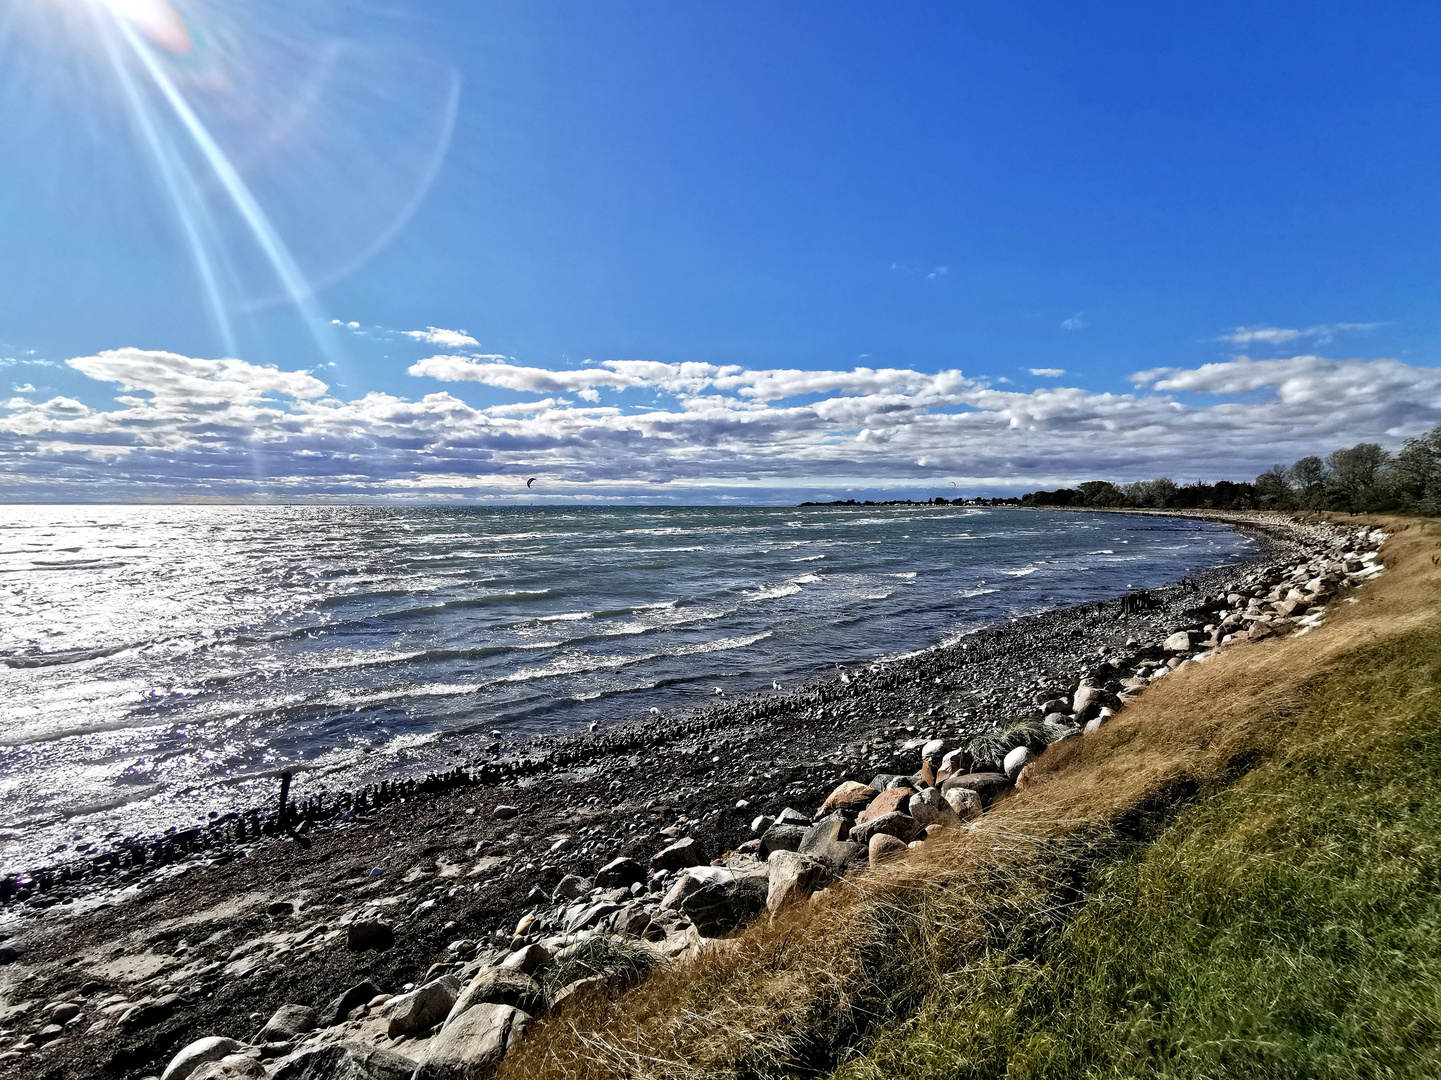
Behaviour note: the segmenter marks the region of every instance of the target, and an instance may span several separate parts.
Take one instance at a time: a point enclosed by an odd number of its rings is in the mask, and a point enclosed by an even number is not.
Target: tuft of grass
[[[1013,721],[1004,728],[978,736],[971,741],[967,748],[977,769],[983,766],[998,766],[1009,752],[1019,746],[1026,746],[1037,754],[1047,747],[1047,732],[1041,719],[1019,719]]]
[[[574,950],[564,953],[554,962],[541,969],[539,981],[548,1001],[553,1000],[566,986],[583,979],[604,975],[619,988],[629,987],[643,980],[662,960],[658,952],[640,940],[618,935],[598,934],[579,943]]]

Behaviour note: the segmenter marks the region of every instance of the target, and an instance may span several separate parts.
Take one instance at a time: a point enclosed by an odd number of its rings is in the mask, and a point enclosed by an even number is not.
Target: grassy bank
[[[503,1076],[835,1076],[849,1080],[874,1077],[1265,1076],[1432,1076],[1441,1071],[1441,566],[1441,526],[1416,521],[1384,523],[1396,531],[1384,552],[1389,570],[1306,637],[1239,646],[1159,682],[1100,733],[1054,747],[1029,769],[1025,788],[970,829],[926,845],[905,861],[823,894],[820,901],[746,934],[618,999],[595,995],[542,1023],[503,1069]]]

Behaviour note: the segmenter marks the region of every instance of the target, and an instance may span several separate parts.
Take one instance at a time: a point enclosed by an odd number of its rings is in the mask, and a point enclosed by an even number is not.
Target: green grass
[[[1358,653],[1306,692],[1295,709],[1275,719],[1269,749],[1247,775],[1185,804],[1148,843],[1091,842],[1079,901],[1065,907],[1037,901],[1038,885],[1007,884],[1033,898],[981,948],[948,952],[944,924],[959,925],[968,917],[963,900],[933,897],[886,915],[874,985],[892,987],[876,1003],[886,1032],[835,1072],[835,1080],[1088,1077],[1267,1078],[1441,1076],[1441,640],[1427,636]]]

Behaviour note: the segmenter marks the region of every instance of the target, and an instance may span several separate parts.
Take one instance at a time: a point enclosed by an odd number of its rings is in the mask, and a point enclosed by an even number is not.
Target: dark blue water
[[[945,508],[406,509],[358,507],[149,506],[145,507],[7,507],[0,515],[0,863],[37,843],[60,844],[95,825],[125,832],[253,798],[246,781],[290,767],[305,770],[298,783],[354,783],[455,762],[492,736],[573,730],[591,722],[695,703],[719,687],[734,693],[790,684],[840,663],[902,655],[1017,616],[1171,582],[1193,570],[1247,556],[1252,543],[1222,527],[1191,521],[1039,511]]]

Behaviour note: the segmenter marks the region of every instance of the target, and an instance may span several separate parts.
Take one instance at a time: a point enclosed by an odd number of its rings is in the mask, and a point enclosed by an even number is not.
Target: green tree
[[[1389,479],[1397,498],[1408,508],[1429,514],[1441,514],[1441,426],[1421,436],[1407,440],[1388,468]]]
[[[1327,468],[1321,458],[1313,455],[1301,459],[1291,466],[1288,475],[1299,505],[1308,509],[1320,509],[1325,507],[1326,503],[1325,483],[1327,478]]]
[[[1382,507],[1386,501],[1385,480],[1384,472],[1391,455],[1378,444],[1361,442],[1352,448],[1333,451],[1328,457],[1329,473],[1327,487],[1331,504],[1336,508],[1356,512],[1370,511]]]
[[[1286,467],[1278,464],[1256,478],[1254,485],[1259,505],[1264,508],[1285,508],[1293,505],[1294,495]]]

